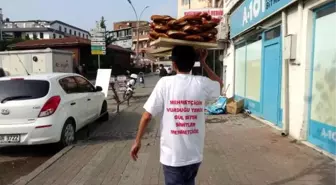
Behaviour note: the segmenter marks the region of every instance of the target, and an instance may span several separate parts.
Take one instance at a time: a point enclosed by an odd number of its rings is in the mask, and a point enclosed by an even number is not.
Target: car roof
[[[21,78],[35,80],[49,80],[56,79],[61,77],[70,76],[79,76],[78,74],[74,73],[44,73],[42,74],[34,74],[22,76],[9,76],[0,78],[0,80],[9,80],[15,78]]]

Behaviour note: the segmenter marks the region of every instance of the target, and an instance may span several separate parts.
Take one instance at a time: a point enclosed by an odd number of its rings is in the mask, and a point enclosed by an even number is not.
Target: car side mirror
[[[103,90],[102,87],[98,86],[96,86],[96,92],[101,92]]]

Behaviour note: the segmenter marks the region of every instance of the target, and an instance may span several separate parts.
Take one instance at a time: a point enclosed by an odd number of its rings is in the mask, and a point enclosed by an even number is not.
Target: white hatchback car
[[[66,146],[72,144],[75,140],[75,132],[97,119],[108,120],[107,102],[101,87],[94,87],[88,80],[81,76],[76,74],[54,73],[52,74],[44,74],[19,77],[4,77],[0,78],[0,146],[11,145],[31,145],[53,143],[58,143],[62,146]]]

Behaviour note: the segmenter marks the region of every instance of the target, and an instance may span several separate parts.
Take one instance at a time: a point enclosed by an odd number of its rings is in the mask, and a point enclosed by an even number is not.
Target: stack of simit
[[[169,16],[165,15],[155,15],[151,16],[152,23],[151,24],[151,30],[149,36],[151,40],[155,40],[159,38],[167,38],[185,40],[189,41],[208,42],[216,42],[217,29],[215,27],[219,24],[219,20],[211,18],[213,17],[207,13],[199,13],[194,15],[187,15],[179,19],[175,19]]]

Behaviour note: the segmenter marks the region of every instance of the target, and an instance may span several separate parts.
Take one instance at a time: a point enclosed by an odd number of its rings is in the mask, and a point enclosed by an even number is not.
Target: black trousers
[[[195,163],[197,164],[192,164],[187,166],[175,167],[174,167],[163,165],[163,171],[165,179],[165,185],[195,185],[195,179],[199,168],[201,163]]]

